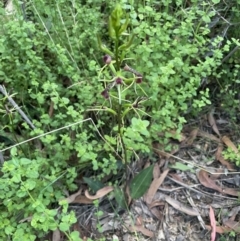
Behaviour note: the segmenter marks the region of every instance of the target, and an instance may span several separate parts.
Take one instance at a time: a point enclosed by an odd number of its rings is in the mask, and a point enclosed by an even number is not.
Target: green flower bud
[[[113,28],[115,29],[115,32],[117,32],[121,26],[120,21],[123,14],[122,8],[120,4],[117,4],[115,8],[111,14],[110,18],[111,18]]]
[[[115,8],[112,12],[109,18],[109,24],[108,22],[109,31],[109,35],[114,39],[120,34],[120,30],[122,26],[121,25],[120,21],[123,14],[123,12],[122,8],[120,4],[117,4]],[[123,30],[125,27],[124,25]],[[126,25],[128,24],[127,22]]]

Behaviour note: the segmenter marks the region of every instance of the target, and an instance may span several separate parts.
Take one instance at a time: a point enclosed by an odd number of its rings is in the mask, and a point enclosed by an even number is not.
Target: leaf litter
[[[204,127],[184,128],[180,139],[172,141],[176,148],[171,153],[166,153],[161,145],[156,142],[152,145],[158,159],[154,164],[148,160],[135,162],[129,167],[132,177],[127,180],[128,184],[125,202],[126,206],[119,204],[114,198],[117,192],[118,199],[124,202],[124,196],[114,186],[106,186],[96,191],[94,195],[89,193],[88,187],[82,185],[80,190],[65,199],[78,215],[79,233],[82,238],[105,237],[111,241],[114,234],[119,240],[180,240],[199,241],[206,240],[215,241],[222,234],[233,232],[238,236],[240,232],[239,216],[240,206],[238,200],[240,190],[239,185],[239,168],[224,158],[222,152],[228,147],[238,154],[236,146],[229,136],[223,133],[220,122],[214,118],[213,112],[209,113]],[[99,209],[103,212],[101,217],[96,216],[96,209],[93,204],[94,199],[99,201]],[[98,224],[102,227],[103,236],[97,229]],[[57,229],[54,233],[56,241],[59,236]],[[89,230],[84,233],[84,227]],[[88,180],[89,184],[96,184]]]

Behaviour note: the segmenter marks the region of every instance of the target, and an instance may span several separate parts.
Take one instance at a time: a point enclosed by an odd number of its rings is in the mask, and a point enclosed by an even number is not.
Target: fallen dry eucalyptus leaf
[[[210,208],[209,212],[209,216],[212,230],[211,233],[211,241],[215,241],[216,237],[216,222],[213,208],[211,206],[208,208]]]
[[[192,145],[197,136],[199,129],[200,128],[195,128],[197,129],[193,129],[190,133],[189,136],[186,140],[186,141],[185,145],[189,146]]]
[[[229,219],[229,220],[224,221],[224,225],[225,225],[230,228],[232,228],[230,229],[237,233],[240,233],[240,222],[234,221]]]
[[[198,179],[201,184],[206,187],[209,188],[213,189],[223,194],[226,194],[234,196],[239,196],[239,191],[237,189],[231,188],[222,187],[218,186],[214,180],[212,180],[207,172],[203,170],[200,170],[197,174]]]
[[[227,227],[221,226],[216,226],[216,233],[222,234],[226,233],[231,232],[231,229]],[[210,231],[212,230],[211,226],[209,225],[205,225],[205,228]]]
[[[135,224],[138,226],[142,226],[143,224],[143,218],[141,216],[137,216],[139,217],[136,217]]]
[[[78,195],[73,202],[73,203],[88,204],[92,204],[93,202],[93,200],[88,199],[86,196],[82,195]]]
[[[171,198],[172,197],[166,196],[165,197],[165,201],[175,208],[176,209],[187,214],[191,216],[197,216],[199,215],[198,211],[197,211],[194,209],[188,206],[187,206],[176,200]]]
[[[144,196],[144,199],[147,204],[151,204],[152,201],[159,187],[162,183],[167,175],[169,171],[169,169],[166,169],[160,176],[160,177],[153,180],[147,192]]]
[[[228,147],[237,154],[238,153],[238,149],[237,148],[234,144],[227,136],[224,136],[223,135],[222,140],[227,147]]]
[[[72,203],[78,195],[80,195],[82,191],[82,189],[79,189],[79,191],[73,194],[66,198],[59,200],[61,201],[66,200],[68,204],[69,203]]]
[[[204,138],[214,141],[215,141],[219,143],[221,143],[221,140],[215,136],[206,132],[199,130],[197,135]]]
[[[87,189],[85,192],[85,195],[88,199],[93,200],[98,199],[106,195],[115,189],[111,186],[107,186],[103,188],[97,191],[98,192],[94,195],[90,195]]]
[[[163,219],[163,215],[160,210],[156,207],[152,207],[150,210],[150,211],[158,220],[162,220]]]
[[[228,162],[228,161],[225,160],[222,154],[223,149],[223,145],[221,144],[219,144],[217,148],[217,150],[215,154],[216,161],[217,159],[222,165],[226,166],[229,171],[237,171],[234,168],[233,164]]]
[[[220,137],[221,136],[217,126],[216,123],[215,119],[213,115],[214,112],[214,108],[213,111],[212,109],[208,115],[208,121],[212,128],[215,133]]]
[[[208,172],[209,170],[208,177],[212,179],[212,180],[216,180],[220,178],[224,172],[226,170],[219,168],[219,169],[208,167]]]

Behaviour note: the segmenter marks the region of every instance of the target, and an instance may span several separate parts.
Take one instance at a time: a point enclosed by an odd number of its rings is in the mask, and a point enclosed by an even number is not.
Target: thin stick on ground
[[[196,205],[195,204],[188,190],[186,190],[186,196],[188,200],[191,205],[199,214],[198,216],[197,214],[197,217],[202,228],[205,229],[206,229],[205,226],[205,224]]]
[[[28,117],[26,115],[17,104],[12,98],[13,97],[9,96],[4,86],[2,85],[0,85],[0,92],[7,98],[9,102],[14,108],[21,116],[27,123],[32,129],[35,129],[35,127]]]

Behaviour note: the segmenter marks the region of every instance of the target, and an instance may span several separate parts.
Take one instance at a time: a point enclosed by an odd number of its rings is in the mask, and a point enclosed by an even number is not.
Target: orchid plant
[[[126,129],[127,117],[132,110],[138,117],[141,123],[141,115],[149,115],[141,109],[141,103],[145,102],[148,98],[146,93],[140,85],[143,80],[143,75],[129,66],[126,61],[130,59],[125,58],[126,55],[133,43],[134,35],[127,33],[129,24],[129,16],[123,10],[120,4],[117,4],[109,17],[108,27],[110,39],[114,42],[114,47],[113,51],[103,44],[100,37],[98,35],[98,43],[100,48],[105,54],[103,58],[104,66],[99,70],[98,77],[104,84],[104,88],[101,94],[105,100],[104,105],[107,101],[109,106],[98,106],[91,109],[93,111],[106,111],[115,116],[117,124],[116,130],[118,134],[117,137],[120,148],[116,148],[121,152],[122,161],[127,165],[128,161],[128,152],[133,150],[125,144]],[[141,89],[142,96],[139,96],[137,89]],[[148,123],[144,127],[148,126],[149,122]]]

